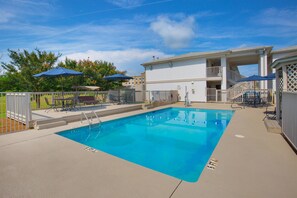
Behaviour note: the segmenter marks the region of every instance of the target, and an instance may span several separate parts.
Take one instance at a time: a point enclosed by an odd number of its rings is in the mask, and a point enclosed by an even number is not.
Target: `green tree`
[[[67,59],[63,62],[59,62],[59,66],[71,69],[78,71],[83,72],[84,75],[79,77],[73,77],[67,78],[66,83],[65,81],[64,85],[66,89],[70,89],[73,85],[81,85],[98,86],[103,90],[114,89],[122,85],[118,82],[112,82],[104,80],[104,76],[110,75],[118,73],[125,73],[124,71],[120,71],[111,63],[104,61],[99,61],[81,60],[77,61],[75,60]]]
[[[16,51],[8,49],[8,55],[11,60],[9,63],[3,63],[3,61],[1,65],[5,70],[9,81],[14,84],[14,91],[28,91],[33,92],[54,90],[55,84],[55,79],[37,78],[33,77],[33,75],[51,69],[57,61],[61,54],[55,54],[51,52],[42,51],[36,48],[35,51],[30,52],[26,50],[21,51],[19,50]]]

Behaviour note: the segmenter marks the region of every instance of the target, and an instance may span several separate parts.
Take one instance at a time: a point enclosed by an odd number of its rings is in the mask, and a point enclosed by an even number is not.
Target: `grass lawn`
[[[35,95],[31,95],[31,106],[32,110],[41,109],[46,109],[48,107],[45,101],[45,97],[47,97],[49,102],[52,103],[52,101],[53,97],[57,97],[57,95],[41,95],[39,100],[40,102],[40,107],[38,107],[36,100],[36,98],[32,97]],[[0,99],[0,118],[5,118],[6,116],[6,96],[1,96]],[[98,96],[101,101],[105,100],[104,94]],[[69,95],[65,95],[64,97],[66,98],[69,97],[73,97],[73,94]],[[57,106],[62,106],[61,102],[57,103],[59,104],[56,103]],[[93,93],[89,93],[85,95],[94,95]]]
[[[31,98],[31,106],[32,110],[39,109],[43,109],[47,108],[47,106],[45,102],[45,99],[44,98],[46,97],[50,100],[48,101],[52,101],[52,96],[48,95],[46,96],[41,96],[40,99],[40,108],[37,108],[37,104],[35,99]],[[2,96],[1,98],[0,96],[0,118],[5,118],[6,116],[6,96]]]
[[[5,112],[6,110],[6,97],[5,96],[1,96],[0,99],[0,118],[5,118],[6,116]],[[1,126],[1,122],[0,124]]]

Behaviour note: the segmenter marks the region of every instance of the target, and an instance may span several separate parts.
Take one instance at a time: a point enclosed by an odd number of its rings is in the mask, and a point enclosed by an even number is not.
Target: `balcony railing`
[[[213,67],[208,67],[206,68],[207,76],[208,77],[222,77],[222,73],[221,66],[211,66]]]

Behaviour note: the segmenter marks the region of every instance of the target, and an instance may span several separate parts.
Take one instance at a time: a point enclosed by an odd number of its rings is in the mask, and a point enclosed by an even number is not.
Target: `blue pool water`
[[[188,108],[169,108],[161,110],[138,115],[101,123],[101,125],[93,126],[90,130],[87,126],[58,133],[59,135],[118,157],[143,166],[186,181],[191,182],[197,181],[201,173],[229,122],[233,114],[233,111],[223,110],[212,110]]]

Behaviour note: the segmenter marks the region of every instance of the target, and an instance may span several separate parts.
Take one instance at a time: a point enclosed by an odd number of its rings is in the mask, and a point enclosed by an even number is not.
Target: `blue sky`
[[[121,70],[127,70],[129,75],[136,75],[143,71],[141,63],[151,60],[152,56],[165,57],[199,51],[209,51],[251,46],[272,45],[276,49],[288,46],[297,45],[297,2],[292,0],[259,0],[255,1],[233,0],[216,1],[212,0],[204,1],[194,0],[83,0],[0,0],[0,51],[1,61],[8,61],[7,49],[23,49],[32,50],[36,48],[63,54],[60,61],[64,60],[66,56],[75,59],[105,60],[113,63]],[[256,73],[256,69],[246,69],[242,68],[243,75],[250,75]]]

